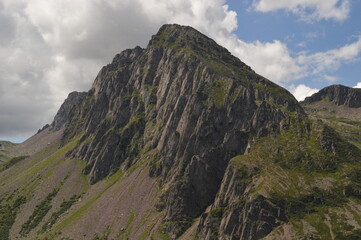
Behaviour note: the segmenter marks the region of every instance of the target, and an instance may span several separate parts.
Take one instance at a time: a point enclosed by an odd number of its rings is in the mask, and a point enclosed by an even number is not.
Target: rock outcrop
[[[220,189],[216,199],[208,211],[201,216],[197,231],[197,236],[201,239],[213,240],[220,239],[240,239],[249,240],[260,239],[264,237],[281,224],[288,221],[284,211],[281,206],[276,205],[260,194],[253,195],[249,194],[252,189],[252,178],[260,172],[260,168],[254,167],[247,168],[245,167],[239,168],[229,164]]]
[[[322,89],[318,92],[309,97],[306,98],[303,102],[304,104],[308,104],[324,100],[324,101],[328,101],[332,102],[337,105],[344,105],[351,108],[357,108],[361,107],[361,89],[357,88],[352,88],[341,85],[332,85],[330,86]]]
[[[61,106],[56,115],[50,127],[54,130],[56,131],[60,129],[66,125],[70,119],[70,115],[73,108],[79,106],[82,100],[86,97],[87,93],[85,92],[76,92],[74,91],[69,94],[67,98]],[[49,126],[44,126],[45,128]]]
[[[155,153],[150,163],[150,176],[161,178],[161,184],[169,186],[161,198],[159,209],[165,208],[167,225],[164,229],[175,237],[190,226],[192,218],[199,216],[212,202],[219,188],[230,159],[236,155],[243,154],[254,139],[282,131],[290,125],[291,118],[304,118],[305,113],[296,100],[289,92],[255,73],[246,65],[212,40],[192,28],[175,25],[165,25],[153,36],[146,50],[139,47],[117,54],[112,63],[102,68],[87,96],[71,111],[65,131],[64,139],[71,138],[83,132],[81,143],[73,153],[74,157],[83,159],[88,163],[83,172],[90,175],[90,181],[94,183],[120,168],[127,169],[140,160],[142,153],[151,152]]]

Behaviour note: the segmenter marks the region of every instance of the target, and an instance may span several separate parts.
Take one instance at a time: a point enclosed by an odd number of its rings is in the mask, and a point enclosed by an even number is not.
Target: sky
[[[61,104],[71,91],[88,91],[94,79],[101,67],[109,63],[115,55],[125,49],[137,46],[146,47],[151,37],[164,23],[175,23],[192,26],[213,39],[251,67],[258,73],[289,90],[300,101],[323,87],[333,84],[341,84],[352,87],[361,87],[361,1],[355,0],[168,0],[0,0],[0,139],[20,142],[28,138],[44,125],[51,122]]]

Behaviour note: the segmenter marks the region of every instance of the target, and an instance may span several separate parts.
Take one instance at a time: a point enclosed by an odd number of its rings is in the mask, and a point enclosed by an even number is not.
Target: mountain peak
[[[353,88],[342,85],[332,85],[322,89],[318,92],[309,97],[306,98],[303,103],[308,104],[324,100],[325,101],[329,101],[339,106],[340,105],[344,105],[348,107],[354,108],[358,108],[361,107],[361,89]]]
[[[178,42],[186,43],[188,42],[200,40],[208,42],[212,42],[212,45],[217,43],[216,42],[208,37],[197,30],[189,26],[184,26],[176,24],[164,24],[159,30],[157,34],[153,35],[151,40],[150,41],[149,45],[159,45],[160,41],[162,43],[180,43]]]
[[[184,26],[176,24],[164,24],[159,30],[157,34],[153,35],[149,43],[148,48],[155,49],[163,48],[170,49],[176,51],[180,51],[197,57],[205,61],[205,62],[214,64],[225,63],[234,67],[239,68],[245,69],[249,70],[253,72],[253,70],[239,59],[231,54],[227,49],[221,46],[212,39],[195,29],[189,26]]]

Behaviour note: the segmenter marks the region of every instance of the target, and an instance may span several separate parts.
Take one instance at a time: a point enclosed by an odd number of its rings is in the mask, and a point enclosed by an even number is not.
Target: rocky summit
[[[307,97],[304,101],[305,104],[309,104],[315,102],[323,100],[324,101],[328,101],[332,102],[337,105],[344,105],[351,108],[357,108],[361,107],[361,89],[359,88],[352,88],[341,85],[333,85],[328,87],[327,87],[309,97]]]
[[[348,87],[340,85],[332,85],[321,90],[308,98],[302,102],[302,105],[310,117],[320,119],[335,130],[345,139],[356,146],[361,147],[361,89]]]
[[[111,63],[101,69],[88,93],[70,93],[51,124],[20,145],[12,146],[10,155],[15,157],[7,161],[0,173],[0,239],[243,239],[361,239],[361,151],[358,145],[351,142],[317,117],[310,117],[288,91],[257,74],[248,66],[214,41],[191,27],[176,25],[164,25],[145,48],[136,47],[117,54]],[[350,90],[347,97],[342,99],[327,91],[329,101],[355,108],[360,101],[357,94]]]

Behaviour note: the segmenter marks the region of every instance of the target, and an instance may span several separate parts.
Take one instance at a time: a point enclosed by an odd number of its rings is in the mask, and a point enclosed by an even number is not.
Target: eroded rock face
[[[260,239],[266,236],[275,228],[288,220],[282,208],[276,205],[263,196],[250,194],[252,188],[251,183],[252,178],[258,175],[261,170],[256,167],[251,168],[241,167],[241,168],[230,165],[225,173],[220,189],[214,202],[206,213],[202,214],[197,230],[197,237],[200,239],[214,240],[219,239],[236,239],[249,240]]]
[[[322,89],[318,92],[309,97],[306,98],[303,103],[308,104],[319,101],[326,100],[330,101],[337,105],[344,105],[348,107],[354,108],[358,108],[361,107],[361,89],[356,88],[352,88],[341,85],[333,85]]]
[[[85,92],[71,92],[68,96],[67,98],[61,106],[56,115],[51,125],[51,128],[56,131],[60,129],[66,125],[71,117],[70,116],[71,112],[74,107],[78,107],[79,105],[86,96],[88,94]]]
[[[231,211],[225,212],[218,216],[211,212],[214,215],[207,216],[207,214],[202,215],[202,219],[198,227],[201,231],[198,236],[201,239],[231,239],[254,240],[261,239],[266,236],[275,228],[287,221],[287,219],[281,207],[277,206],[261,195],[258,195],[254,198],[247,199],[245,203],[239,202],[234,202],[232,205]],[[207,226],[210,222],[214,225],[209,228]],[[213,224],[218,221],[219,225]],[[218,232],[213,232],[218,228]]]
[[[304,118],[305,113],[293,96],[285,90],[257,74],[246,65],[212,40],[192,28],[175,25],[165,25],[153,37],[146,49],[136,47],[116,55],[112,63],[102,68],[86,97],[76,98],[79,102],[69,113],[64,105],[64,110],[68,115],[64,138],[69,139],[79,134],[83,134],[80,144],[73,153],[74,157],[83,159],[88,163],[83,172],[90,175],[90,180],[93,184],[119,168],[127,169],[142,159],[146,153],[152,152],[152,158],[147,157],[151,176],[159,177],[161,185],[169,187],[162,196],[159,209],[166,209],[165,230],[174,238],[180,235],[191,223],[192,218],[197,217],[213,202],[220,187],[230,159],[235,156],[244,153],[250,141],[268,134],[280,132],[289,127],[291,119]],[[260,195],[254,199],[245,199],[244,205],[239,209],[244,213],[232,217],[230,224],[237,223],[243,225],[236,231],[235,236],[263,235],[272,227],[276,226],[283,216],[272,213],[279,210]],[[261,221],[266,221],[268,212],[274,215],[274,219],[267,223],[251,224],[253,216]],[[54,126],[58,126],[65,121],[60,116]]]

